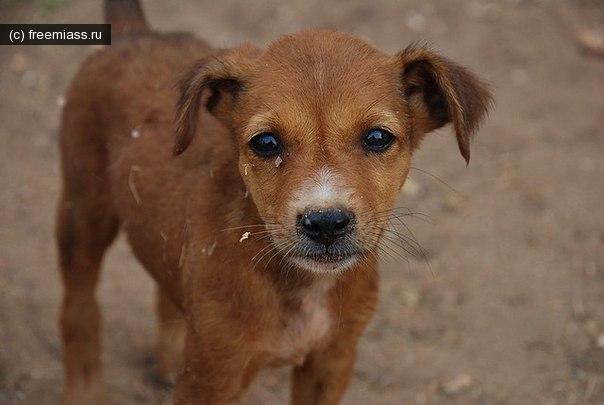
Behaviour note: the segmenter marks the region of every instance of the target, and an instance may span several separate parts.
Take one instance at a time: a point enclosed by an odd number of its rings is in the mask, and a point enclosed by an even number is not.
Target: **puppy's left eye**
[[[383,129],[379,129],[375,128],[377,129],[372,129],[364,136],[363,141],[363,145],[364,149],[371,151],[378,152],[384,151],[389,148],[392,144],[394,139],[394,135],[387,131]]]
[[[272,133],[268,132],[264,132],[257,135],[252,138],[249,143],[250,147],[255,154],[261,157],[267,158],[279,155],[281,152],[281,146],[279,141],[276,135]]]

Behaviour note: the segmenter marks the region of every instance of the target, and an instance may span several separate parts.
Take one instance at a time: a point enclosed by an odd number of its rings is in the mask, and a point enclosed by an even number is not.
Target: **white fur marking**
[[[310,194],[312,199],[315,199],[324,202],[333,200],[335,196],[334,188],[337,188],[336,181],[336,175],[330,169],[323,167],[317,175],[316,178],[316,187],[312,190]]]
[[[287,323],[283,334],[279,340],[278,349],[276,356],[277,364],[286,363],[302,364],[306,354],[315,348],[327,337],[332,321],[327,304],[327,298],[330,290],[333,286],[335,278],[328,277],[317,281],[310,286],[299,292],[300,307],[290,312],[285,313]]]
[[[294,196],[291,203],[292,208],[298,212],[300,212],[310,207],[315,208],[325,206],[332,207],[338,205],[349,205],[352,194],[351,190],[344,185],[341,178],[335,170],[325,166],[301,184]]]

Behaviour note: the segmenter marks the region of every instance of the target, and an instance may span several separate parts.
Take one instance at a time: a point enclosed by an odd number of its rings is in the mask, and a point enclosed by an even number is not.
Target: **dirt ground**
[[[363,37],[390,54],[418,39],[474,70],[491,84],[496,100],[495,108],[473,144],[472,161],[467,169],[448,128],[429,136],[414,160],[410,186],[401,195],[400,204],[421,215],[407,223],[426,252],[426,260],[394,253],[382,261],[381,306],[361,342],[359,360],[343,404],[604,404],[604,58],[596,52],[604,31],[604,3],[600,0],[455,0],[451,1],[421,0],[332,1],[322,0],[269,1],[151,0],[143,2],[149,19],[158,30],[189,30],[221,47],[248,41],[261,45],[281,34],[311,27],[340,29]],[[84,46],[0,46],[0,404],[58,404],[63,377],[57,327],[57,310],[61,294],[53,237],[53,215],[59,189],[57,131],[62,95],[79,64],[94,49]],[[168,404],[169,388],[157,384],[153,372],[154,317],[152,311],[152,284],[120,239],[107,256],[99,296],[105,313],[104,359],[111,404]],[[101,1],[35,1],[1,0],[0,23],[101,23]],[[286,403],[288,387],[287,369],[264,372],[249,395],[251,404]]]

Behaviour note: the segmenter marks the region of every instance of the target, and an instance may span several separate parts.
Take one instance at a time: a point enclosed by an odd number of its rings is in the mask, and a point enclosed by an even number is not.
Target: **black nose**
[[[309,211],[302,215],[299,221],[300,227],[306,236],[315,241],[327,246],[344,236],[350,231],[353,214],[344,210],[338,209],[333,210],[321,210]]]

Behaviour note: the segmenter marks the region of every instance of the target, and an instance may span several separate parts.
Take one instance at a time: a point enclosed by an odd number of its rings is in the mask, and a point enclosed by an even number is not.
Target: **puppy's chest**
[[[284,300],[281,330],[277,337],[277,341],[273,348],[275,365],[288,364],[301,364],[308,353],[323,344],[330,334],[333,321],[328,304],[328,292],[332,285],[332,281],[325,281],[309,287],[298,294]]]

